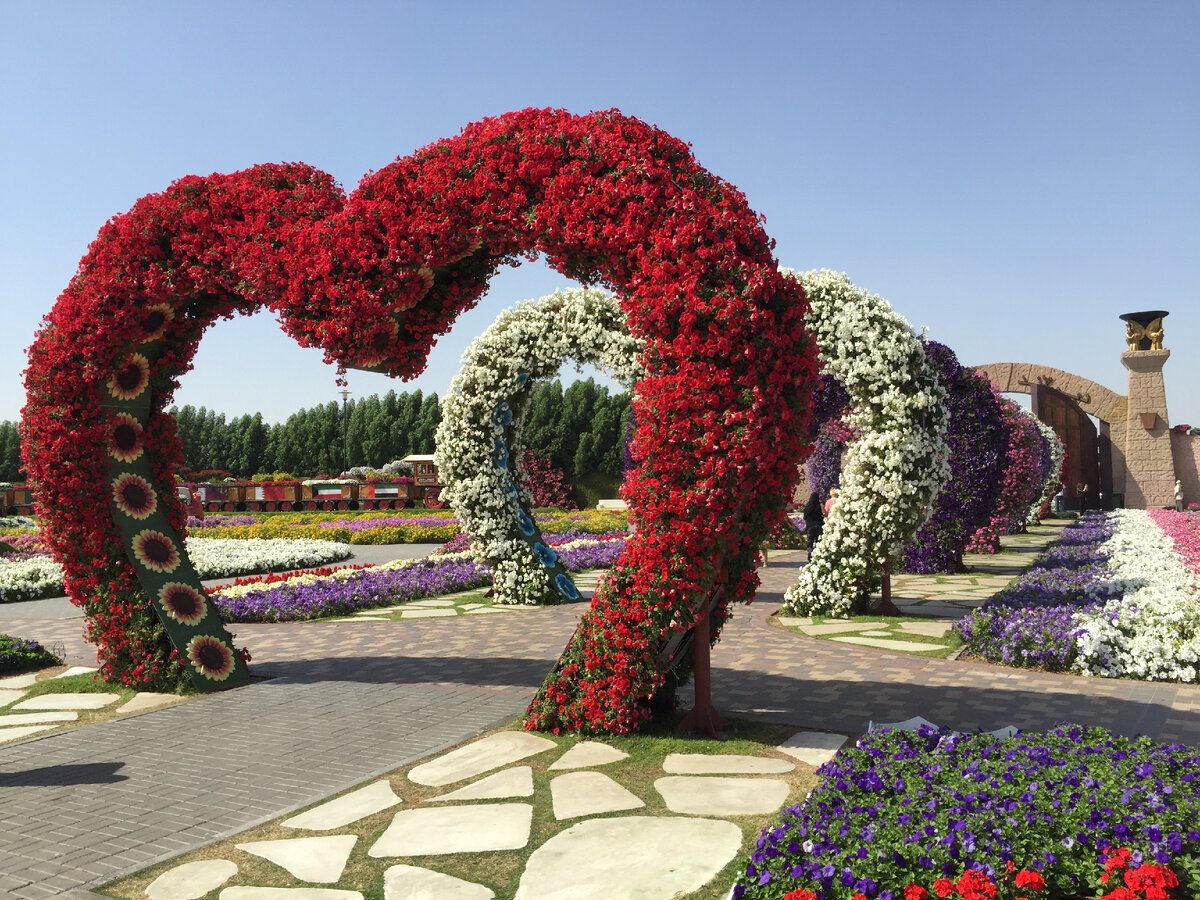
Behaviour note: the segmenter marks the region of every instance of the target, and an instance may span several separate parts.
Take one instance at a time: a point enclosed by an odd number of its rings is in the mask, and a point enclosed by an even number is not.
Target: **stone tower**
[[[1162,370],[1171,352],[1162,347],[1163,333],[1162,321],[1169,313],[1156,310],[1125,314],[1119,317],[1127,323],[1126,339],[1129,349],[1121,355],[1121,361],[1128,371],[1128,408],[1125,439],[1125,460],[1127,468],[1125,483],[1125,506],[1133,508],[1173,507],[1175,476],[1164,382]]]

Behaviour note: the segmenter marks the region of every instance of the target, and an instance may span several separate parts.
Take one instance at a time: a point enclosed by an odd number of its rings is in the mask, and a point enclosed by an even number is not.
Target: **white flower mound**
[[[273,571],[283,571],[324,565],[348,558],[352,551],[348,544],[308,539],[222,539],[190,537],[185,540],[188,554],[201,580]],[[10,602],[62,595],[64,591],[62,567],[49,557],[35,557],[28,560],[16,562],[0,560],[0,602]]]
[[[786,591],[784,607],[790,614],[844,616],[852,614],[876,583],[882,563],[905,545],[931,515],[932,503],[950,473],[944,437],[948,423],[944,390],[927,364],[924,350],[909,324],[885,300],[854,285],[846,275],[824,270],[797,274],[785,269],[802,283],[811,305],[807,320],[819,346],[822,368],[841,382],[850,395],[852,410],[844,419],[862,436],[845,450],[838,500],[809,562],[800,572],[798,583]]]
[[[627,386],[640,378],[639,341],[630,335],[624,313],[613,295],[594,289],[571,289],[506,309],[464,354],[461,367],[442,404],[442,419],[436,435],[435,461],[445,486],[442,495],[456,510],[477,561],[494,565],[494,602],[512,604],[531,604],[553,600],[560,592],[550,580],[548,566],[536,558],[530,543],[539,539],[529,513],[533,499],[523,484],[519,464],[524,449],[520,435],[530,400],[537,385],[556,376],[564,360],[594,364]]]
[[[1042,493],[1030,509],[1025,520],[1026,526],[1040,525],[1042,508],[1052,501],[1061,486],[1061,473],[1065,449],[1061,440],[1053,428],[1042,422],[1030,413],[1026,413],[1037,427],[1043,439],[1049,443],[1051,454],[1051,470],[1043,487]]]
[[[188,555],[201,579],[209,579],[268,571],[280,571],[324,565],[348,558],[353,553],[349,544],[310,539],[227,539],[188,537],[186,541]]]
[[[14,602],[61,594],[63,579],[61,566],[48,557],[34,557],[27,560],[15,561],[0,559],[0,603]]]
[[[1088,592],[1090,599],[1107,601],[1101,610],[1080,614],[1078,622],[1085,632],[1077,639],[1080,652],[1078,667],[1081,674],[1196,683],[1200,666],[1200,584],[1184,565],[1170,537],[1151,520],[1144,510],[1120,510],[1111,514],[1118,522],[1113,535],[1099,550],[1109,554],[1108,565],[1116,572],[1113,578],[1094,585]]]

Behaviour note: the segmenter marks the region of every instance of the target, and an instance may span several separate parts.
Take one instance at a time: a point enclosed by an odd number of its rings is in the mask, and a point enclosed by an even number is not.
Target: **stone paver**
[[[634,794],[602,772],[580,771],[559,775],[551,780],[550,787],[555,818],[560,821],[579,817],[644,807],[644,802]]]
[[[292,888],[250,887],[233,887],[222,890],[218,900],[363,900],[363,895],[358,891],[324,888]]]
[[[343,827],[362,818],[382,811],[403,802],[392,790],[389,782],[385,780],[368,785],[329,801],[282,822],[284,826],[305,830],[324,831]]]
[[[140,692],[120,707],[119,712],[123,714],[128,714],[142,712],[182,702],[183,697],[173,694],[149,692]]]
[[[398,812],[386,830],[368,851],[369,856],[377,858],[471,853],[524,848],[529,841],[533,806],[522,803],[504,803],[415,809]]]
[[[43,724],[41,725],[31,725],[11,727],[0,727],[0,741],[8,741],[15,740],[31,736],[43,731],[58,727],[54,724]]]
[[[751,815],[768,814],[780,808],[788,795],[788,784],[782,780],[763,778],[750,779],[708,776],[666,776],[655,780],[654,786],[672,812],[708,816]]]
[[[798,732],[776,748],[812,766],[818,767],[831,759],[846,742],[845,735],[817,732]]]
[[[15,710],[94,710],[103,708],[119,700],[121,695],[116,693],[48,693],[27,699],[11,706]]]
[[[820,624],[799,626],[799,630],[806,635],[815,636],[874,629],[878,627],[878,623],[872,622],[827,622]]]
[[[11,726],[53,723],[64,723],[77,720],[80,714],[75,711],[45,711],[15,714],[0,715],[0,726],[5,727]]]
[[[453,599],[446,599],[429,599],[412,601],[405,605],[409,607],[426,607],[435,608],[454,607],[456,604]]]
[[[633,816],[583,821],[557,834],[532,853],[513,900],[537,900],[568,896],[574,900],[666,900],[689,893],[703,886],[738,853],[742,840],[741,830],[729,821]]]
[[[552,770],[560,770],[589,767],[608,764],[628,758],[628,753],[600,742],[594,741],[583,741],[573,746],[548,768]]]
[[[941,645],[889,639],[888,638],[854,637],[848,636],[844,637],[833,637],[829,640],[846,643],[907,652],[924,652],[935,651],[943,649]]]
[[[166,871],[147,886],[146,893],[149,900],[195,900],[220,887],[238,872],[238,866],[230,860],[217,859],[192,861]]]
[[[405,620],[427,618],[434,618],[457,617],[459,613],[454,609],[418,609],[406,610],[401,613],[401,618]]]
[[[709,774],[776,774],[793,771],[795,767],[793,763],[778,758],[729,754],[693,754],[671,753],[664,759],[663,770],[670,774],[704,775]]]
[[[0,677],[0,691],[22,689],[33,685],[37,680],[36,674],[24,674],[4,677]]]
[[[503,731],[486,737],[436,759],[413,768],[407,777],[415,783],[430,786],[443,786],[472,777],[555,747],[556,743],[543,737],[523,732]]]
[[[492,900],[496,895],[491,888],[428,869],[406,865],[397,865],[388,868],[384,874],[384,900]]]
[[[99,670],[95,667],[85,666],[72,666],[55,676],[55,678],[62,678],[85,674],[94,674]]]
[[[316,883],[333,884],[340,879],[352,850],[357,840],[356,835],[330,835],[318,837],[264,841],[236,844],[237,849],[266,859],[282,867],[299,880]]]
[[[949,630],[953,624],[952,622],[920,622],[901,621],[897,625],[901,630],[933,637],[943,637]]]
[[[532,768],[528,766],[519,766],[503,770],[450,793],[429,799],[427,802],[443,802],[468,800],[501,799],[533,796],[534,791]]]
[[[15,689],[0,689],[0,707],[7,706],[19,700],[25,696],[26,691]]]

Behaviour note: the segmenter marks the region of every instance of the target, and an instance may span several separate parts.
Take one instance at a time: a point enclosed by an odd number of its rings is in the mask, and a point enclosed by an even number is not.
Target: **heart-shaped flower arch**
[[[270,307],[301,345],[322,347],[330,361],[407,377],[419,372],[435,338],[479,298],[496,267],[539,252],[568,277],[608,285],[621,296],[632,333],[644,341],[647,375],[638,388],[635,450],[644,463],[625,483],[637,533],[535,703],[532,725],[551,728],[629,730],[646,715],[638,702],[661,683],[664,655],[658,651],[708,607],[718,627],[731,600],[748,598],[755,585],[754,548],[780,516],[793,482],[816,368],[802,289],[777,271],[770,241],[739,191],[699,167],[684,144],[652,126],[612,111],[576,117],[560,110],[525,110],[482,121],[371,174],[346,198],[327,175],[302,165],[261,166],[231,175],[184,178],[160,194],[146,196],[103,228],[30,347],[21,454],[37,495],[46,541],[64,566],[68,591],[86,610],[104,675],[140,685],[173,686],[188,675],[203,689],[243,676],[214,611],[196,609],[196,584],[180,536],[184,516],[172,484],[181,451],[173,420],[163,412],[205,329],[218,318]]]

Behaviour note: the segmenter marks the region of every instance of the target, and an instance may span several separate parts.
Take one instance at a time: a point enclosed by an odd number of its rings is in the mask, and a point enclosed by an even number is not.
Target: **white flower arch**
[[[806,319],[816,338],[823,370],[838,378],[851,396],[852,410],[844,419],[862,436],[845,450],[838,500],[825,524],[824,531],[799,579],[785,594],[784,609],[793,614],[845,616],[865,611],[864,600],[876,583],[880,564],[905,545],[930,516],[934,498],[950,474],[944,437],[948,422],[944,390],[927,365],[924,350],[908,322],[883,299],[854,285],[846,275],[824,270],[800,273],[784,270],[802,283],[811,305]]]
[[[629,387],[641,376],[640,343],[630,333],[617,299],[603,290],[569,289],[506,309],[470,347],[442,405],[442,419],[436,434],[435,462],[445,487],[442,495],[457,511],[464,531],[471,536],[473,556],[494,566],[494,601],[509,604],[532,604],[579,597],[574,584],[553,550],[546,545],[530,513],[533,498],[524,486],[519,462],[523,449],[521,434],[530,399],[538,384],[556,376],[564,360],[593,364]]]

